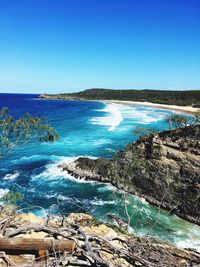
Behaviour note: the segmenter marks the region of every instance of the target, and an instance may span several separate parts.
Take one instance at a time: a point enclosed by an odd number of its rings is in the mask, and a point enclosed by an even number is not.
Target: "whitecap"
[[[18,176],[19,178],[20,173],[16,171],[13,173],[9,173],[5,175],[3,179],[6,180],[13,180],[17,178]]]
[[[199,243],[200,237],[200,227],[197,225],[192,224],[190,223],[184,222],[184,225],[182,225],[183,227],[177,231],[178,233],[179,238],[175,238],[175,241],[174,241],[177,246],[177,247],[184,248],[191,248],[196,249],[199,253],[200,251],[200,241]],[[187,235],[186,236],[186,237],[183,236]]]
[[[89,183],[94,184],[98,182],[92,181],[87,181],[84,179],[83,178],[79,179],[75,178],[66,171],[63,171],[61,167],[60,169],[58,166],[65,163],[69,163],[74,161],[78,158],[80,157],[80,156],[78,157],[60,157],[60,160],[55,161],[54,163],[50,163],[45,166],[45,170],[38,174],[31,177],[32,181],[35,180],[41,179],[45,179],[51,181],[57,180],[60,179],[67,179],[77,183]],[[90,158],[92,158],[91,156]]]
[[[100,199],[98,200],[93,200],[90,202],[92,205],[99,206],[109,205],[113,205],[117,204],[117,201],[111,200],[104,200]]]
[[[131,119],[135,122],[139,123],[140,124],[147,124],[159,121],[159,120],[163,120],[166,116],[167,113],[165,112],[160,113],[162,112],[157,113],[155,109],[143,108],[141,110],[141,107],[130,106],[124,105],[122,110],[121,111],[123,115],[123,117],[127,119]]]
[[[71,201],[72,199],[73,198],[66,196],[61,195],[63,194],[59,194],[57,197],[58,200],[65,201]]]
[[[0,189],[0,198],[4,197],[9,191],[9,189]]]
[[[146,199],[142,197],[141,197],[140,196],[140,200],[143,204],[148,205],[150,204],[146,201]]]
[[[100,192],[114,191],[115,190],[116,192],[117,189],[113,186],[109,184],[107,185],[103,185],[103,186],[98,188],[97,190]]]
[[[95,124],[93,125],[98,125],[107,126],[109,131],[114,131],[119,124],[123,121],[123,117],[121,112],[120,109],[121,105],[113,103],[109,104],[106,104],[106,107],[101,110],[97,110],[100,112],[102,112],[106,113],[106,116],[94,117],[90,119],[90,123]]]
[[[103,139],[94,140],[92,143],[91,141],[92,145],[96,146],[100,146],[106,144],[110,144],[112,141],[109,139],[101,138]]]
[[[57,194],[55,193],[53,194],[46,194],[45,197],[46,199],[57,198]]]
[[[11,161],[14,163],[20,163],[29,162],[41,160],[57,160],[61,157],[59,156],[53,155],[47,156],[49,155],[44,155],[34,154],[36,155],[28,156],[24,156],[18,159],[15,159]]]
[[[175,241],[176,246],[179,248],[195,249],[200,253],[200,244],[199,239],[195,240],[196,239],[184,239],[186,240],[181,240]]]
[[[120,125],[123,120],[131,120],[131,124],[133,123],[142,124],[148,124],[157,122],[165,119],[165,118],[169,113],[169,111],[165,110],[161,110],[149,107],[141,106],[134,106],[122,104],[110,103],[109,104],[105,103],[106,107],[100,110],[96,110],[99,112],[103,112],[106,113],[105,116],[97,116],[90,119],[89,122],[92,124],[98,125],[107,126],[109,131],[113,131]],[[128,130],[129,126],[123,125],[123,130],[124,130],[126,126]]]

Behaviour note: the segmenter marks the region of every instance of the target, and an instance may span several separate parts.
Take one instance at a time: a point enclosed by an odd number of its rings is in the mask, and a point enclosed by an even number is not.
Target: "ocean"
[[[24,199],[20,206],[22,210],[27,212],[31,211],[40,216],[45,216],[49,213],[58,213],[67,214],[71,212],[88,212],[98,219],[109,222],[107,215],[110,211],[125,219],[126,217],[124,205],[126,205],[132,218],[131,223],[131,231],[141,235],[147,234],[173,243],[180,247],[190,247],[200,250],[200,227],[185,221],[163,210],[159,210],[138,197],[126,194],[124,199],[124,193],[109,185],[75,179],[57,167],[61,163],[71,161],[81,156],[85,156],[94,158],[101,157],[111,158],[116,152],[122,149],[129,143],[138,139],[133,133],[136,126],[149,127],[159,130],[164,130],[168,128],[165,118],[169,114],[173,113],[173,111],[142,106],[133,106],[111,103],[84,101],[39,100],[38,95],[22,94],[0,94],[0,108],[8,107],[12,115],[17,118],[26,113],[33,115],[47,118],[48,123],[55,127],[61,136],[60,140],[54,143],[34,143],[19,147],[10,154],[0,160],[0,197],[9,191],[19,191],[23,193]]]

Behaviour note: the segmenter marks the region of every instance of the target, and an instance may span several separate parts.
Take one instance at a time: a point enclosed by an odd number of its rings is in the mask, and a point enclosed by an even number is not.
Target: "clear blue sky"
[[[31,93],[54,92],[69,92],[93,87],[116,88],[135,88],[200,89],[200,0],[194,0],[55,0],[0,0],[0,92],[24,92]]]

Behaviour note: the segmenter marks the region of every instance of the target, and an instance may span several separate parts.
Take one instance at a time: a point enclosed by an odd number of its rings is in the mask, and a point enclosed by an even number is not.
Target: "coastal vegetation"
[[[93,89],[89,89],[82,91],[74,93],[65,93],[52,95],[48,94],[44,94],[39,97],[46,99],[69,99],[92,100],[113,100],[132,101],[149,102],[161,104],[175,105],[186,106],[200,107],[200,90],[177,91],[161,90],[149,90],[147,89],[143,90],[129,89],[131,90],[121,89],[123,90],[103,89],[95,88]]]
[[[152,134],[156,134],[157,132],[155,129],[146,127],[140,127],[138,126],[134,128],[133,133],[135,135],[139,138],[140,138],[147,135]]]
[[[108,225],[96,220],[88,214],[50,214],[45,218],[38,217],[30,213],[26,214],[22,213],[18,210],[17,203],[23,201],[23,195],[18,192],[9,192],[1,198],[0,215],[0,247],[3,251],[0,257],[4,266],[28,266],[27,264],[34,266],[79,266],[122,267],[133,266],[168,267],[172,263],[174,267],[185,266],[194,266],[200,263],[199,252],[183,249],[179,249],[172,245],[147,236],[140,237],[127,231],[134,216],[134,210],[128,210],[126,204],[127,198],[124,192],[122,200],[127,221],[117,217],[115,214],[110,213],[106,214],[118,226]],[[197,115],[193,125],[186,126],[189,121],[179,115],[170,117],[174,127],[178,126],[180,128],[159,133],[152,129],[138,127],[135,133],[141,138],[134,144],[129,144],[124,150],[117,153],[113,159],[109,160],[101,158],[93,160],[89,158],[80,158],[71,165],[64,164],[59,167],[77,177],[84,177],[85,179],[111,183],[118,188],[136,195],[144,197],[151,203],[175,213],[186,219],[199,224],[199,183],[198,168],[199,143],[200,129]],[[57,140],[59,136],[55,129],[47,124],[45,120],[27,115],[17,119],[9,115],[8,109],[2,109],[1,114],[1,144],[3,148],[2,157],[18,146],[31,142],[51,142]],[[184,202],[182,198],[184,194]]]
[[[13,150],[18,147],[29,143],[36,142],[53,142],[59,139],[59,135],[55,128],[51,126],[47,123],[45,118],[41,118],[32,116],[30,114],[26,114],[17,119],[10,115],[10,112],[8,108],[5,107],[0,110],[0,159],[6,156]],[[4,209],[12,211],[12,212],[16,210],[17,204],[22,202],[24,197],[22,193],[15,190],[10,192],[8,192],[0,198],[1,203],[4,205]]]
[[[200,110],[196,110],[198,111],[194,113],[193,116],[191,116],[184,114],[171,114],[166,117],[166,121],[169,125],[169,129],[183,128],[188,126],[189,125],[195,125],[200,123]]]
[[[0,111],[0,158],[1,158],[10,152],[17,147],[27,143],[36,142],[51,142],[55,141],[59,139],[59,135],[55,129],[55,128],[49,125],[44,118],[34,117],[29,114],[25,114],[25,115],[17,119],[11,116],[8,108],[2,108]]]
[[[19,201],[20,203],[23,199],[23,194],[20,192],[9,192],[7,193],[0,198],[0,201],[4,203],[4,205],[14,205],[16,206]]]
[[[200,181],[199,172],[200,162],[199,158],[200,152],[200,125],[197,123],[188,126],[152,134],[142,136],[136,143],[129,144],[124,150],[118,152],[111,160],[103,159],[92,159],[82,157],[71,163],[63,164],[59,167],[76,177],[81,177],[87,180],[97,180],[95,181],[110,183],[118,188],[130,193],[143,197],[150,203],[168,210],[176,214],[185,219],[195,223],[200,224]]]

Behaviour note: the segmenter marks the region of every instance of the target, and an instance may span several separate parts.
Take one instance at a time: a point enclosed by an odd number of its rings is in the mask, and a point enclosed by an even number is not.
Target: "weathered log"
[[[26,238],[0,238],[0,250],[6,251],[10,250],[15,251],[21,251],[19,250],[26,251],[34,251],[47,250],[50,252],[60,251],[61,252],[67,251],[67,252],[71,253],[76,249],[76,245],[74,241],[72,240],[60,240],[46,239]]]

